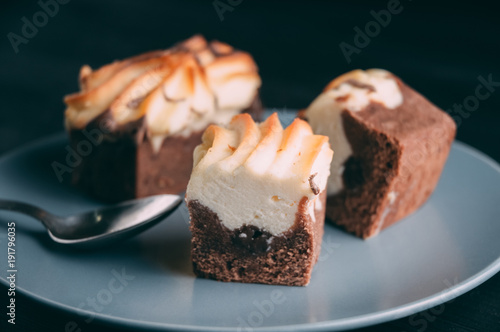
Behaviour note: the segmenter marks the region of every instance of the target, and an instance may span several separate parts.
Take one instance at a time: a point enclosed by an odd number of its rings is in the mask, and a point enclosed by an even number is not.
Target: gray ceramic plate
[[[191,271],[189,256],[190,237],[185,210],[183,206],[169,218],[136,238],[99,252],[72,252],[51,243],[43,228],[35,221],[21,215],[0,212],[0,251],[7,252],[6,221],[16,221],[17,290],[43,303],[80,314],[84,320],[81,325],[82,330],[91,330],[92,319],[130,326],[157,329],[232,331],[270,330],[277,331],[349,329],[383,322],[409,315],[449,300],[479,285],[500,270],[500,203],[500,167],[484,155],[460,143],[455,143],[438,187],[430,199],[419,211],[370,240],[363,241],[327,225],[321,255],[308,287],[291,287],[219,282],[195,278]],[[59,183],[51,167],[53,161],[64,162],[66,141],[63,135],[59,135],[7,154],[0,159],[0,197],[31,202],[59,214],[77,212],[101,205],[76,191],[64,182]],[[7,261],[4,255],[0,261],[1,281],[6,284]]]

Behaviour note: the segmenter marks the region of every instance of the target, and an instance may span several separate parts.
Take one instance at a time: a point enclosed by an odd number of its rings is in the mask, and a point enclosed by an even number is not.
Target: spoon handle
[[[54,220],[58,219],[58,217],[53,215],[46,211],[33,205],[21,202],[8,200],[0,199],[0,210],[5,210],[17,212],[28,215],[40,221],[48,228],[53,224]]]

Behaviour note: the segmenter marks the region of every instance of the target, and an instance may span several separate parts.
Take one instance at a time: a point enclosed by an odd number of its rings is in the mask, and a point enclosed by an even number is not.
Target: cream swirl
[[[167,136],[176,134],[187,135],[195,131],[203,130],[209,123],[227,123],[236,114],[249,107],[256,96],[261,83],[255,63],[248,53],[235,50],[229,45],[216,41],[208,42],[201,36],[195,36],[167,50],[151,52],[107,65],[94,71],[88,66],[83,66],[80,72],[80,92],[66,96],[64,100],[67,106],[65,113],[67,129],[81,129],[98,116],[108,110],[116,125],[122,125],[144,117],[147,132],[156,151],[160,148],[162,140]]]
[[[256,226],[275,235],[281,234],[293,226],[300,200],[307,198],[307,207],[313,207],[320,192],[325,189],[329,172],[330,164],[333,154],[326,136],[314,135],[308,123],[296,118],[293,123],[284,130],[281,125],[276,112],[261,124],[255,123],[247,113],[235,116],[226,128],[214,125],[209,126],[203,136],[203,143],[196,148],[194,154],[194,167],[186,195],[186,200],[197,200],[217,214],[224,225],[230,229],[240,228],[243,224]]]

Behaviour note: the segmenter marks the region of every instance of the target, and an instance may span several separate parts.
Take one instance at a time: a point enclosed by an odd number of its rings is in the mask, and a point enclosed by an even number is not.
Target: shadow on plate
[[[8,174],[8,180],[16,182],[16,192],[11,194],[15,197],[16,193],[30,192],[30,196],[51,199],[81,199],[99,204],[100,203],[75,188],[71,184],[71,175],[70,171],[60,171],[59,176],[54,168],[56,164],[65,166],[67,170],[71,170],[66,161],[68,142],[64,135],[61,134],[41,141],[31,145],[24,149],[19,150],[14,157],[9,158],[7,163],[4,167],[4,174]]]
[[[190,257],[191,246],[189,234],[178,234],[181,236],[175,237],[160,237],[166,232],[156,232],[160,236],[149,237],[143,239],[141,235],[137,241],[129,241],[141,243],[140,244],[141,257],[145,259],[164,270],[171,272],[188,276],[195,276],[192,270],[191,255]]]

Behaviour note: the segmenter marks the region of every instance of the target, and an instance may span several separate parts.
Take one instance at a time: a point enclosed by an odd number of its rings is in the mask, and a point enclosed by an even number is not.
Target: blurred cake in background
[[[165,193],[177,193],[185,191],[192,168],[194,147],[201,143],[201,134],[211,124],[227,124],[234,115],[246,111],[259,120],[262,112],[259,96],[260,79],[255,62],[249,53],[236,50],[227,44],[216,41],[208,42],[201,36],[197,35],[166,50],[150,52],[106,65],[96,70],[84,65],[80,72],[80,91],[64,98],[67,108],[65,112],[65,122],[73,150],[81,156],[81,162],[74,168],[72,177],[74,184],[96,197],[109,201],[114,201]]]

